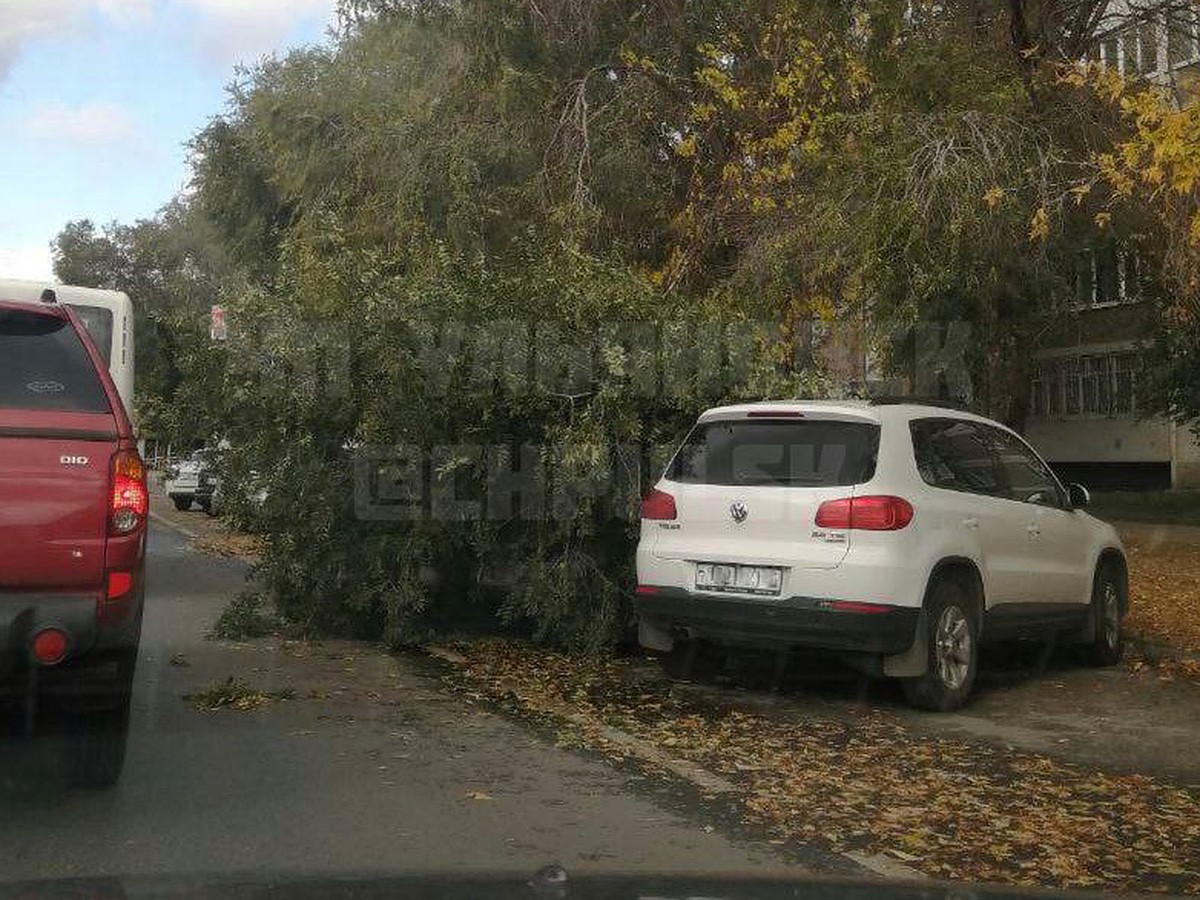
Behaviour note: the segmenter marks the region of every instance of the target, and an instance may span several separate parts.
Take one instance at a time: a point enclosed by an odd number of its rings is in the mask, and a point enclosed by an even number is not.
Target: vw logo
[[[730,505],[730,513],[734,521],[739,524],[745,521],[748,516],[748,509],[745,503],[741,501],[737,501]]]

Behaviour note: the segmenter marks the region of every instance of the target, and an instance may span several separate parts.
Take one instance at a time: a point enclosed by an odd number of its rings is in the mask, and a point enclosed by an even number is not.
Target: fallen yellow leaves
[[[254,688],[248,684],[232,677],[194,694],[184,695],[183,699],[192,703],[195,708],[201,711],[209,712],[227,708],[242,711],[252,710],[271,702],[294,699],[295,694],[293,690],[288,689],[273,691],[266,691]]]
[[[1141,537],[1125,541],[1130,572],[1130,610],[1126,625],[1131,632],[1166,644],[1171,650],[1186,656],[1200,655],[1200,546],[1186,542],[1156,541]],[[1193,660],[1183,660],[1184,674],[1200,674],[1200,664]]]
[[[263,540],[258,536],[229,532],[219,532],[198,537],[194,540],[193,545],[198,551],[211,555],[236,558],[251,561],[256,560],[263,550]]]
[[[1063,887],[1095,887],[1139,891],[1200,892],[1200,795],[1144,776],[1094,771],[1027,752],[912,735],[894,719],[877,712],[850,712],[848,719],[810,715],[775,717],[725,707],[643,675],[628,661],[574,659],[514,642],[477,642],[466,648],[451,680],[468,693],[516,705],[522,711],[552,715],[568,704],[572,712],[571,740],[618,757],[627,752],[603,738],[605,729],[617,728],[733,783],[745,819],[762,827],[772,838],[840,852],[858,851],[889,855],[933,877]]]

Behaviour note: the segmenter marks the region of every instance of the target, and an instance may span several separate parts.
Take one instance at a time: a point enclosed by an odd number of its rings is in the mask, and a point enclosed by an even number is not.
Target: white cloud
[[[330,24],[335,20],[337,0],[0,0],[0,81],[5,77],[27,44],[75,33],[87,27],[157,26],[159,20],[170,21],[174,12],[182,13],[186,22],[173,22],[179,26],[173,38],[191,46],[205,60],[223,67],[236,62],[253,62],[268,53],[279,50],[297,28],[315,23]]]
[[[59,37],[76,31],[87,24],[89,16],[96,13],[113,23],[123,27],[147,21],[153,12],[156,0],[0,0],[0,78],[6,76],[27,43]]]
[[[195,15],[197,28],[192,38],[196,48],[207,61],[222,66],[240,62],[249,63],[280,48],[298,26],[311,23],[330,24],[335,20],[337,0],[171,0],[172,5],[184,8]]]
[[[155,0],[94,0],[94,6],[108,18],[122,25],[128,25],[144,23],[151,18],[155,8]]]
[[[0,246],[0,278],[22,279],[43,281],[53,279],[53,264],[49,244],[23,244]]]
[[[34,138],[58,144],[67,143],[86,148],[96,148],[125,143],[135,138],[137,131],[135,120],[128,110],[115,103],[96,101],[73,107],[57,103],[48,103],[35,108],[27,129]]]
[[[86,0],[0,0],[0,77],[6,76],[26,42],[60,35],[73,29],[80,24],[86,9]]]

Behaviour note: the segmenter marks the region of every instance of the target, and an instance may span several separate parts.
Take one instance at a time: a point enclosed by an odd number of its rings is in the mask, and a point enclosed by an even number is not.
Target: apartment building
[[[1033,376],[1028,437],[1065,476],[1097,487],[1135,489],[1200,488],[1200,443],[1192,431],[1160,418],[1144,417],[1137,394],[1142,365],[1139,347],[1152,333],[1148,295],[1151,288],[1142,274],[1138,248],[1108,244],[1082,252],[1077,264],[1075,305],[1044,343]],[[1089,56],[1130,76],[1149,79],[1174,92],[1177,102],[1192,102],[1200,93],[1200,4],[1175,0],[1157,3],[1126,1],[1113,3]]]

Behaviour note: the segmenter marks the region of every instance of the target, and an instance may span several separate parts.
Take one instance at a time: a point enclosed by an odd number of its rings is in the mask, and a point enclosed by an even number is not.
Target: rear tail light
[[[820,528],[851,529],[878,531],[902,530],[912,521],[914,513],[912,505],[902,498],[891,496],[865,496],[826,501],[818,508],[815,523]]]
[[[114,535],[124,535],[132,533],[144,524],[148,513],[148,495],[144,465],[136,450],[122,450],[113,457],[111,472],[111,484],[109,514],[109,532]]]
[[[667,493],[653,488],[642,500],[641,515],[642,520],[673,520],[677,518],[677,512],[674,497]]]

